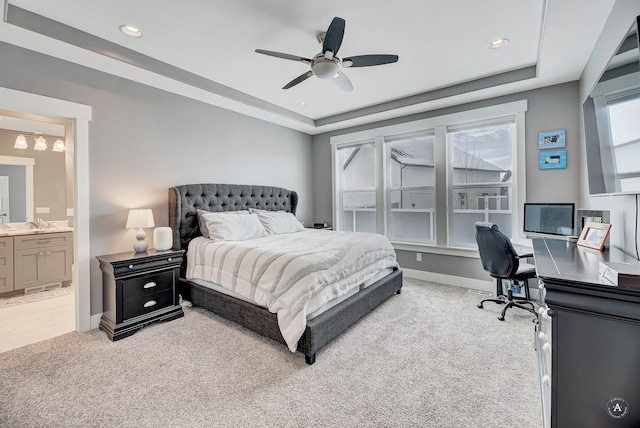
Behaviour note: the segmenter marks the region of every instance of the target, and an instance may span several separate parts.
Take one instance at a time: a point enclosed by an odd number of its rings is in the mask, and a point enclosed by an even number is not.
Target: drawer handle
[[[168,258],[168,262],[171,262],[172,260],[172,258]]]
[[[45,244],[50,242],[50,240],[38,240],[37,243],[40,244]]]
[[[134,267],[133,263],[132,265],[131,263],[128,267],[129,269],[133,269]]]
[[[148,289],[151,288],[156,287],[157,283],[155,282],[150,282],[146,283],[143,287],[144,289]]]
[[[157,302],[153,300],[146,302],[144,305],[145,308],[151,307],[157,304]]]

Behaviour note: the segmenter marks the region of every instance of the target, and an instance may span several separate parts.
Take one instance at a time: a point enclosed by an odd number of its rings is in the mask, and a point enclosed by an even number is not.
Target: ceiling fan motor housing
[[[324,57],[324,54],[320,54],[315,57],[311,66],[314,74],[321,79],[331,79],[335,77],[338,72],[339,66],[335,59],[329,60]]]

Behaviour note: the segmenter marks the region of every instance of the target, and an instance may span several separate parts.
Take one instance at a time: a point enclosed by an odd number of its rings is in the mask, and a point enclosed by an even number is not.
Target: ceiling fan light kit
[[[254,51],[258,53],[308,64],[312,69],[297,77],[285,85],[282,89],[288,89],[304,81],[313,75],[324,80],[332,80],[340,88],[345,91],[353,91],[353,86],[350,80],[339,68],[366,67],[398,62],[398,56],[385,54],[363,55],[340,59],[337,55],[343,39],[345,27],[345,20],[336,16],[332,21],[327,31],[318,33],[317,38],[318,42],[322,44],[322,51],[310,59],[284,53],[260,49]]]

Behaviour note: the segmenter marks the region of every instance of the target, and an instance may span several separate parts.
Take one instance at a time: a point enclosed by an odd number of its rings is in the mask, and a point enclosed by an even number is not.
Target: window
[[[334,226],[339,230],[385,234],[397,248],[428,245],[436,247],[475,248],[475,221],[487,221],[497,223],[502,231],[509,236],[515,236],[522,229],[517,207],[524,204],[524,158],[517,156],[518,151],[524,153],[524,114],[526,110],[526,100],[339,136],[331,137],[334,180]]]
[[[338,149],[340,169],[340,193],[339,197],[341,209],[341,230],[363,232],[376,233],[376,150],[372,141],[360,144],[344,147]]]
[[[449,240],[454,246],[475,246],[475,222],[479,221],[496,223],[501,230],[510,232],[512,228],[512,199],[513,168],[512,149],[514,142],[514,119],[509,119],[504,123],[497,124],[483,123],[471,126],[449,128],[447,137],[450,151],[448,164],[450,177],[449,196],[452,208],[450,213]]]
[[[612,173],[615,178],[617,191],[626,192],[631,192],[640,187],[640,166],[635,161],[640,150],[640,107],[640,93],[633,93],[607,100],[607,106],[609,117],[611,139]]]
[[[388,237],[393,241],[404,242],[435,243],[435,138],[433,133],[399,137],[390,137],[385,139],[387,168],[387,183]]]

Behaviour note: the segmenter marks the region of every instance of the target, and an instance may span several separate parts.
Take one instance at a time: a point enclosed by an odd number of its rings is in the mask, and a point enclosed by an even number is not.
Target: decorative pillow
[[[292,213],[281,211],[273,212],[275,211],[258,211],[257,214],[260,220],[269,234],[277,234],[292,233],[301,231],[305,228]]]
[[[209,234],[209,239],[216,241],[233,241],[248,240],[268,236],[263,226],[256,214],[236,215],[231,215],[220,213],[209,213],[204,216]]]
[[[209,233],[204,216],[208,214],[212,214],[212,212],[198,209],[197,212],[197,217],[200,231],[203,237],[209,238]],[[241,210],[237,211],[227,211],[215,212],[218,214],[249,214],[249,210]]]

